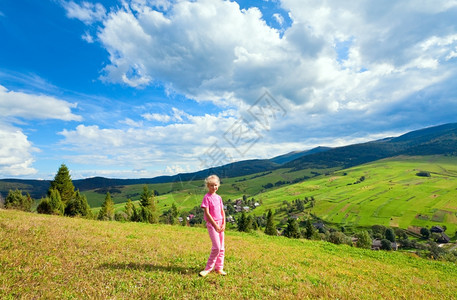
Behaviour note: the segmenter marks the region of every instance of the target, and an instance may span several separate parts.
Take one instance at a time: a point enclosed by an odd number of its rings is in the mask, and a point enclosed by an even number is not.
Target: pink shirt
[[[203,200],[201,206],[203,208],[209,207],[209,213],[212,217],[214,221],[222,220],[223,218],[222,213],[223,205],[222,198],[217,194],[213,194],[207,193],[203,198]],[[204,218],[208,223],[208,221],[205,213]]]

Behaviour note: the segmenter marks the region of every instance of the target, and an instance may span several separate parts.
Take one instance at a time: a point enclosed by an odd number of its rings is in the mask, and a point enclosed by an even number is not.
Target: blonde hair
[[[216,175],[212,175],[208,176],[205,180],[205,185],[208,186],[208,184],[215,181],[220,185],[220,180],[218,176]]]

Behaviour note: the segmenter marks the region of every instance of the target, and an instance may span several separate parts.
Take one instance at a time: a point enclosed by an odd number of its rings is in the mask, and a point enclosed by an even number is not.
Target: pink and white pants
[[[224,232],[217,232],[215,228],[208,221],[207,227],[210,238],[212,242],[212,247],[211,252],[206,265],[205,270],[209,271],[213,270],[223,270],[224,260],[225,249],[224,242]],[[214,221],[219,225],[217,226],[222,226],[223,220],[218,220]]]

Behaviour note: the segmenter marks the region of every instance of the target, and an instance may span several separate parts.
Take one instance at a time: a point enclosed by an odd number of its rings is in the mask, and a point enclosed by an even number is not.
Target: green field
[[[198,277],[198,272],[204,267],[211,245],[205,228],[133,223],[107,222],[20,212],[9,210],[0,210],[0,299],[233,299],[453,299],[457,292],[457,266],[452,263],[428,260],[398,252],[374,251],[335,245],[326,242],[288,239],[281,237],[269,237],[261,233],[245,234],[231,231],[226,234],[226,278],[212,273],[206,278]]]
[[[219,192],[224,200],[240,198],[244,195],[263,201],[263,205],[254,210],[252,214],[261,215],[269,209],[278,210],[284,201],[290,202],[298,198],[311,197],[316,199],[315,207],[302,214],[312,213],[330,224],[357,227],[366,227],[376,224],[407,229],[413,227],[430,227],[434,225],[446,225],[448,234],[452,237],[457,229],[457,157],[449,156],[430,156],[412,157],[404,156],[379,161],[343,170],[324,170],[330,175],[322,175],[294,184],[289,184],[265,190],[264,185],[282,180],[289,181],[305,176],[311,176],[318,170],[304,170],[297,172],[290,172],[286,169],[234,178],[223,179]],[[195,182],[184,182],[149,185],[149,189],[156,189],[161,195],[156,197],[159,209],[163,211],[175,203],[180,211],[188,211],[201,203],[202,196],[205,192],[202,180]],[[117,210],[122,210],[129,195],[137,195],[132,200],[137,200],[142,190],[142,185],[124,186],[119,194],[112,194]],[[106,195],[93,192],[84,192],[93,208],[101,204]],[[415,175],[421,171],[429,171],[432,177],[422,177]],[[280,214],[276,216],[276,222],[285,216]],[[363,175],[366,180],[356,183]]]
[[[311,212],[329,223],[351,226],[368,226],[376,224],[394,227],[407,228],[411,226],[420,226],[445,225],[452,236],[457,229],[457,157],[430,156],[428,157],[400,157],[382,160],[368,164],[338,171],[328,176],[324,176],[257,195],[256,199],[263,199],[264,206],[258,208],[258,212],[270,208],[274,209],[283,201],[292,201],[293,199],[313,196],[316,200],[316,204]],[[431,177],[422,177],[415,175],[420,171],[427,171],[431,173]],[[365,180],[354,185],[363,175]]]

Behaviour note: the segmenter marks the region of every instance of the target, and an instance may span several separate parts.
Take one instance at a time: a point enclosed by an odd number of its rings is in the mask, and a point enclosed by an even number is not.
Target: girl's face
[[[209,192],[212,194],[216,192],[218,190],[219,184],[218,182],[209,182],[207,185]]]

